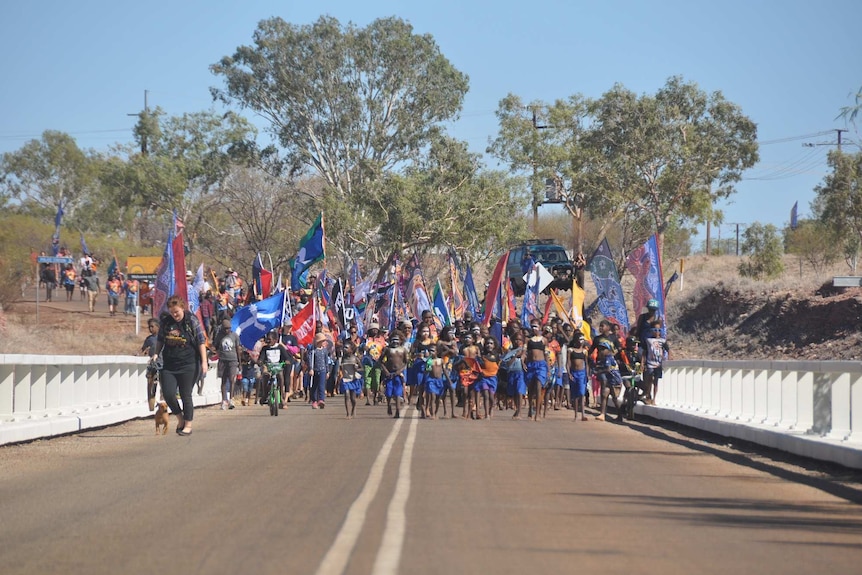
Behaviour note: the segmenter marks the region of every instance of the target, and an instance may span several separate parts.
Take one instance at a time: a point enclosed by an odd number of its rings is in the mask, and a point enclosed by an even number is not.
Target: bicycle
[[[639,362],[635,364],[635,369],[633,373],[622,377],[625,389],[624,402],[623,408],[626,414],[626,418],[630,420],[634,420],[635,412],[635,407],[638,401],[642,403],[646,404],[647,395],[643,385],[642,365]]]
[[[283,400],[279,386],[277,377],[284,367],[284,361],[277,363],[270,363],[266,364],[265,384],[268,386],[267,399],[271,416],[278,416],[279,407]]]

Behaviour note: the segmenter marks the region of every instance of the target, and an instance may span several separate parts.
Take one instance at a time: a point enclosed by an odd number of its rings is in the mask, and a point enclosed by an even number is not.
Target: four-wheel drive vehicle
[[[518,297],[524,294],[526,284],[523,278],[525,273],[522,269],[522,262],[526,252],[530,253],[535,261],[542,264],[555,278],[547,289],[570,290],[572,286],[574,267],[564,248],[550,239],[541,240],[528,240],[511,248],[509,254],[506,271],[507,277],[511,278],[515,293]]]

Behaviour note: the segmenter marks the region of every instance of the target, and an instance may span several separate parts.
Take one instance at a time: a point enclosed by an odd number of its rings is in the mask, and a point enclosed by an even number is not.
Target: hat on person
[[[231,274],[233,273],[233,269],[230,267],[229,266],[226,270],[226,273]]]
[[[319,343],[324,342],[326,341],[326,337],[323,333],[319,333],[315,336],[314,341],[315,345]]]
[[[194,276],[191,270],[186,270],[186,278]]]
[[[369,326],[369,330],[375,329],[379,330],[380,327],[378,323],[376,322],[372,322]]]

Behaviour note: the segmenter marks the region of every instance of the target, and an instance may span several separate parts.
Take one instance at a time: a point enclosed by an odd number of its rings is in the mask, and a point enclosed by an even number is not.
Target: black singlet
[[[544,341],[537,341],[530,338],[527,343],[527,350],[540,350],[544,352],[545,348],[545,344]]]

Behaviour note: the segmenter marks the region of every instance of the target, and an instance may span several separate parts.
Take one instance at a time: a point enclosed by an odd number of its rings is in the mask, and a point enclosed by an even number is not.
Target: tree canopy
[[[537,102],[524,106],[516,96],[510,95],[499,104],[500,132],[488,150],[519,173],[529,168],[534,174],[534,186],[544,179],[554,180],[563,203],[571,212],[580,207],[592,218],[602,222],[602,236],[611,225],[622,225],[631,232],[625,252],[639,245],[654,233],[663,234],[670,228],[715,218],[715,201],[731,196],[743,171],[758,161],[755,124],[719,92],[708,94],[679,77],[671,77],[655,95],[637,95],[619,84],[595,100],[578,95],[549,104]]]

